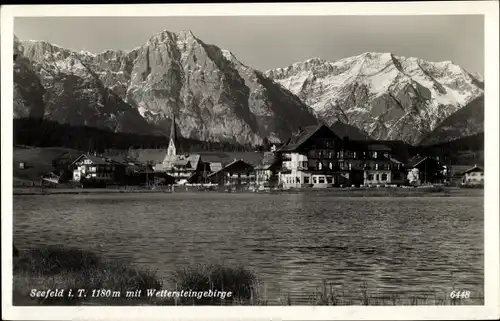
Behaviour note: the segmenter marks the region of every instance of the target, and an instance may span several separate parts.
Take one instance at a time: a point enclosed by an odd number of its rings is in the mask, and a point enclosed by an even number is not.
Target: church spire
[[[176,129],[175,116],[173,112],[172,113],[172,118],[170,134],[169,143],[167,151],[167,155],[176,155],[177,153],[177,136]]]

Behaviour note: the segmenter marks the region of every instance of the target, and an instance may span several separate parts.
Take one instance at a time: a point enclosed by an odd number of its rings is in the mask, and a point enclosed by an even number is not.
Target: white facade
[[[280,173],[280,182],[284,188],[297,188],[302,186],[302,184],[310,184],[311,179],[310,178],[311,175],[305,172],[308,167],[308,160],[307,156],[297,153],[288,153],[284,155],[285,161],[283,161],[282,167],[286,173]]]
[[[112,172],[114,166],[111,164],[104,164],[106,165],[98,164],[94,164],[89,158],[83,157],[81,161],[75,162],[75,167],[73,171],[73,182],[80,182],[83,178],[90,179],[94,179],[104,181],[109,181],[113,180],[114,176]],[[98,167],[106,169],[104,171],[99,171]]]
[[[298,188],[306,186],[318,188],[323,188],[330,187],[336,183],[334,175],[314,174],[308,172],[308,156],[297,153],[289,153],[284,155],[287,160],[283,162],[283,169],[290,170],[280,174],[280,182],[284,188]]]
[[[482,171],[473,171],[471,172],[465,173],[464,178],[464,183],[468,185],[479,185],[484,184],[484,172]]]

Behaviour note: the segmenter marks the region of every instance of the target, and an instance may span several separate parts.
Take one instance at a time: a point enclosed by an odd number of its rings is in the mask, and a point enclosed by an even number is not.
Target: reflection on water
[[[200,193],[196,194],[171,194],[147,194],[14,196],[14,241],[21,248],[39,244],[64,244],[97,249],[102,252],[127,258],[156,270],[166,279],[174,269],[190,264],[211,263],[243,264],[253,269],[265,284],[267,297],[272,303],[285,292],[295,300],[303,300],[319,287],[324,279],[347,294],[358,296],[364,282],[373,294],[387,294],[410,295],[414,293],[437,293],[444,298],[453,288],[471,291],[472,296],[483,297],[483,197],[440,197],[368,198],[294,194],[273,195]]]

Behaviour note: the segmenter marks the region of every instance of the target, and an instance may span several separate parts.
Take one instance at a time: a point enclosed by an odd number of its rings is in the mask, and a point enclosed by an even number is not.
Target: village
[[[238,158],[221,157],[214,153],[184,153],[179,146],[179,138],[175,124],[171,128],[168,148],[164,150],[134,150],[125,157],[99,155],[95,153],[85,153],[72,160],[69,166],[59,173],[51,172],[41,176],[41,186],[54,187],[65,181],[72,187],[142,186],[148,189],[182,187],[186,189],[223,189],[227,191],[249,190],[254,191],[277,189],[285,190],[290,189],[344,187],[411,187],[440,185],[469,186],[484,186],[484,169],[479,166],[449,166],[442,164],[438,158],[422,155],[410,157],[398,148],[397,142],[363,141],[338,136],[330,128],[323,124],[301,128],[282,145],[272,145],[260,155],[254,155]],[[25,164],[19,163],[21,169]]]

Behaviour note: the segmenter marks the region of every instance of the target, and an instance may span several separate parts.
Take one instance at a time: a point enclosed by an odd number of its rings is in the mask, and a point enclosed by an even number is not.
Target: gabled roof
[[[226,165],[234,161],[234,159],[241,159],[248,163],[253,165],[257,165],[261,163],[263,156],[263,152],[212,152],[200,151],[196,153],[201,155],[202,160],[207,163],[221,163],[222,165]]]
[[[418,164],[419,164],[426,159],[427,159],[427,157],[423,157],[419,155],[416,155],[408,161],[407,166],[412,168],[418,166]]]
[[[346,137],[350,140],[358,140],[362,141],[371,140],[371,139],[367,133],[366,133],[362,130],[352,125],[347,124],[340,121],[337,121],[331,125],[330,128],[336,135],[342,139]]]
[[[391,151],[391,150],[388,146],[381,144],[369,144],[367,147],[368,151]]]
[[[185,166],[189,164],[189,160],[187,159],[179,159],[175,161],[174,160],[173,165],[178,166]]]
[[[192,165],[188,168],[195,171],[198,167],[199,163],[201,160],[201,156],[198,154],[194,154],[172,155],[167,155],[166,156],[164,152],[164,158],[162,162],[157,167],[165,170],[169,170],[176,166],[185,166],[190,163]]]
[[[417,166],[421,163],[426,160],[431,160],[439,164],[439,161],[436,159],[431,157],[425,156],[425,157],[418,155],[417,155],[410,159],[406,165],[409,167],[413,168]]]
[[[82,154],[70,165],[72,165],[78,161],[83,157],[89,159],[93,163],[97,165],[108,164],[110,164],[104,158],[98,157],[94,155],[90,154]]]
[[[245,161],[240,159],[237,159],[225,166],[223,168],[216,172],[214,172],[208,175],[208,177],[212,177],[212,176],[216,175],[221,172],[226,172],[228,171],[237,164],[240,163],[242,163],[249,168],[253,168],[253,166]]]
[[[279,151],[293,151],[300,147],[321,129],[325,128],[332,133],[333,136],[336,136],[334,132],[330,128],[323,124],[318,124],[320,125],[315,125],[307,126],[298,130],[300,131],[290,137],[286,144],[279,149]]]
[[[210,172],[215,172],[220,171],[223,167],[222,163],[220,162],[210,162],[209,164],[209,168]]]
[[[464,174],[472,172],[484,172],[484,169],[483,168],[476,165],[474,165],[474,166],[468,169],[463,172]]]

